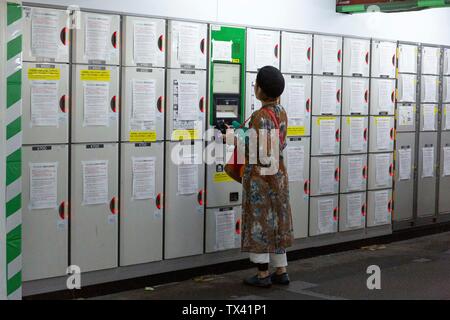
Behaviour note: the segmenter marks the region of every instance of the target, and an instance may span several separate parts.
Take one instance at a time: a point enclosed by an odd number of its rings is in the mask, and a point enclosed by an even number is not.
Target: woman
[[[270,135],[269,130],[279,129],[280,144],[274,146],[280,148],[279,153],[280,157],[277,172],[271,175],[264,175],[260,173],[264,166],[258,158],[258,164],[248,164],[248,153],[242,180],[243,190],[242,239],[242,252],[250,252],[250,260],[256,264],[258,271],[256,276],[243,280],[245,284],[258,287],[270,287],[272,283],[285,285],[289,284],[289,277],[286,270],[287,264],[286,249],[291,246],[293,239],[293,231],[291,211],[289,199],[288,180],[287,171],[283,161],[282,152],[286,146],[286,138],[288,121],[285,110],[278,102],[280,97],[284,90],[285,84],[284,78],[278,69],[267,65],[258,72],[255,87],[256,98],[262,102],[262,108],[253,113],[249,125],[250,129],[256,130],[259,142],[262,134]],[[269,261],[276,268],[276,272],[269,274]],[[259,131],[264,128],[267,131]]]

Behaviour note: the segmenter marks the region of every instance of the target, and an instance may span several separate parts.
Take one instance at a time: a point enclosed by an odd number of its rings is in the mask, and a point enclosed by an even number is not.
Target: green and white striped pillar
[[[4,233],[2,237],[2,252],[4,256],[1,267],[4,271],[1,275],[5,281],[0,281],[5,284],[0,289],[0,297],[5,297],[12,300],[22,298],[22,277],[21,244],[22,240],[21,227],[22,222],[21,211],[21,153],[22,141],[21,118],[22,113],[21,96],[22,61],[22,9],[20,1],[8,0],[9,1],[0,0],[0,11],[2,24],[0,30],[3,36],[0,46],[2,52],[1,59],[2,71],[0,84],[4,87],[1,104],[3,122],[1,126],[3,151],[0,156],[2,157],[4,173],[1,183],[4,200],[1,204],[4,208],[0,211],[2,215],[0,221],[3,227],[0,231]]]

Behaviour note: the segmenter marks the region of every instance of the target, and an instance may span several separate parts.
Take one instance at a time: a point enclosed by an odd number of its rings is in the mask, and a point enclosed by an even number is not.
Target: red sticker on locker
[[[239,219],[236,221],[235,228],[235,233],[238,235],[242,234],[241,233],[241,219]]]

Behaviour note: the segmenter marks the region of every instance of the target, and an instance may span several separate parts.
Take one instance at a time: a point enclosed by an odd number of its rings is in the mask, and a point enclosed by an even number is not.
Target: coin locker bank
[[[243,187],[227,176],[223,168],[233,153],[233,147],[226,144],[222,135],[234,121],[242,123],[262,107],[254,93],[257,71],[268,64],[280,69],[287,83],[281,101],[287,112],[289,122],[287,144],[283,156],[288,172],[295,241],[293,250],[371,238],[422,225],[432,225],[450,221],[450,203],[447,195],[450,184],[450,46],[408,42],[398,39],[380,39],[294,30],[269,29],[262,26],[231,25],[93,10],[74,11],[35,4],[15,7],[16,17],[22,21],[22,56],[13,61],[21,66],[21,109],[12,105],[7,117],[14,124],[8,133],[21,150],[21,178],[9,185],[8,197],[21,192],[21,267],[23,296],[66,289],[67,266],[80,267],[85,286],[244,259],[239,249],[242,211]]]

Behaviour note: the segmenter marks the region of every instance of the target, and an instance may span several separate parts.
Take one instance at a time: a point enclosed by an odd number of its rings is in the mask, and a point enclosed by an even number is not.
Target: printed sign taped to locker
[[[320,126],[321,121],[323,120],[327,121],[325,120],[336,120],[336,117],[318,117],[317,120],[317,124]]]
[[[153,142],[157,141],[157,136],[156,131],[130,131],[130,133],[129,138],[130,142]]]
[[[287,135],[290,136],[301,136],[305,135],[305,130],[306,132],[305,126],[288,126]]]
[[[218,172],[214,174],[214,183],[223,183],[234,182],[234,181],[227,173],[223,172]]]
[[[60,80],[61,77],[59,68],[32,68],[28,69],[28,79],[31,80],[42,80],[47,81],[56,80]]]
[[[199,139],[199,131],[194,129],[190,129],[186,130],[174,130],[172,134],[172,140],[176,141],[181,140],[195,140]]]
[[[80,77],[81,81],[91,81],[110,82],[111,80],[111,71],[109,70],[81,70],[80,73]]]

